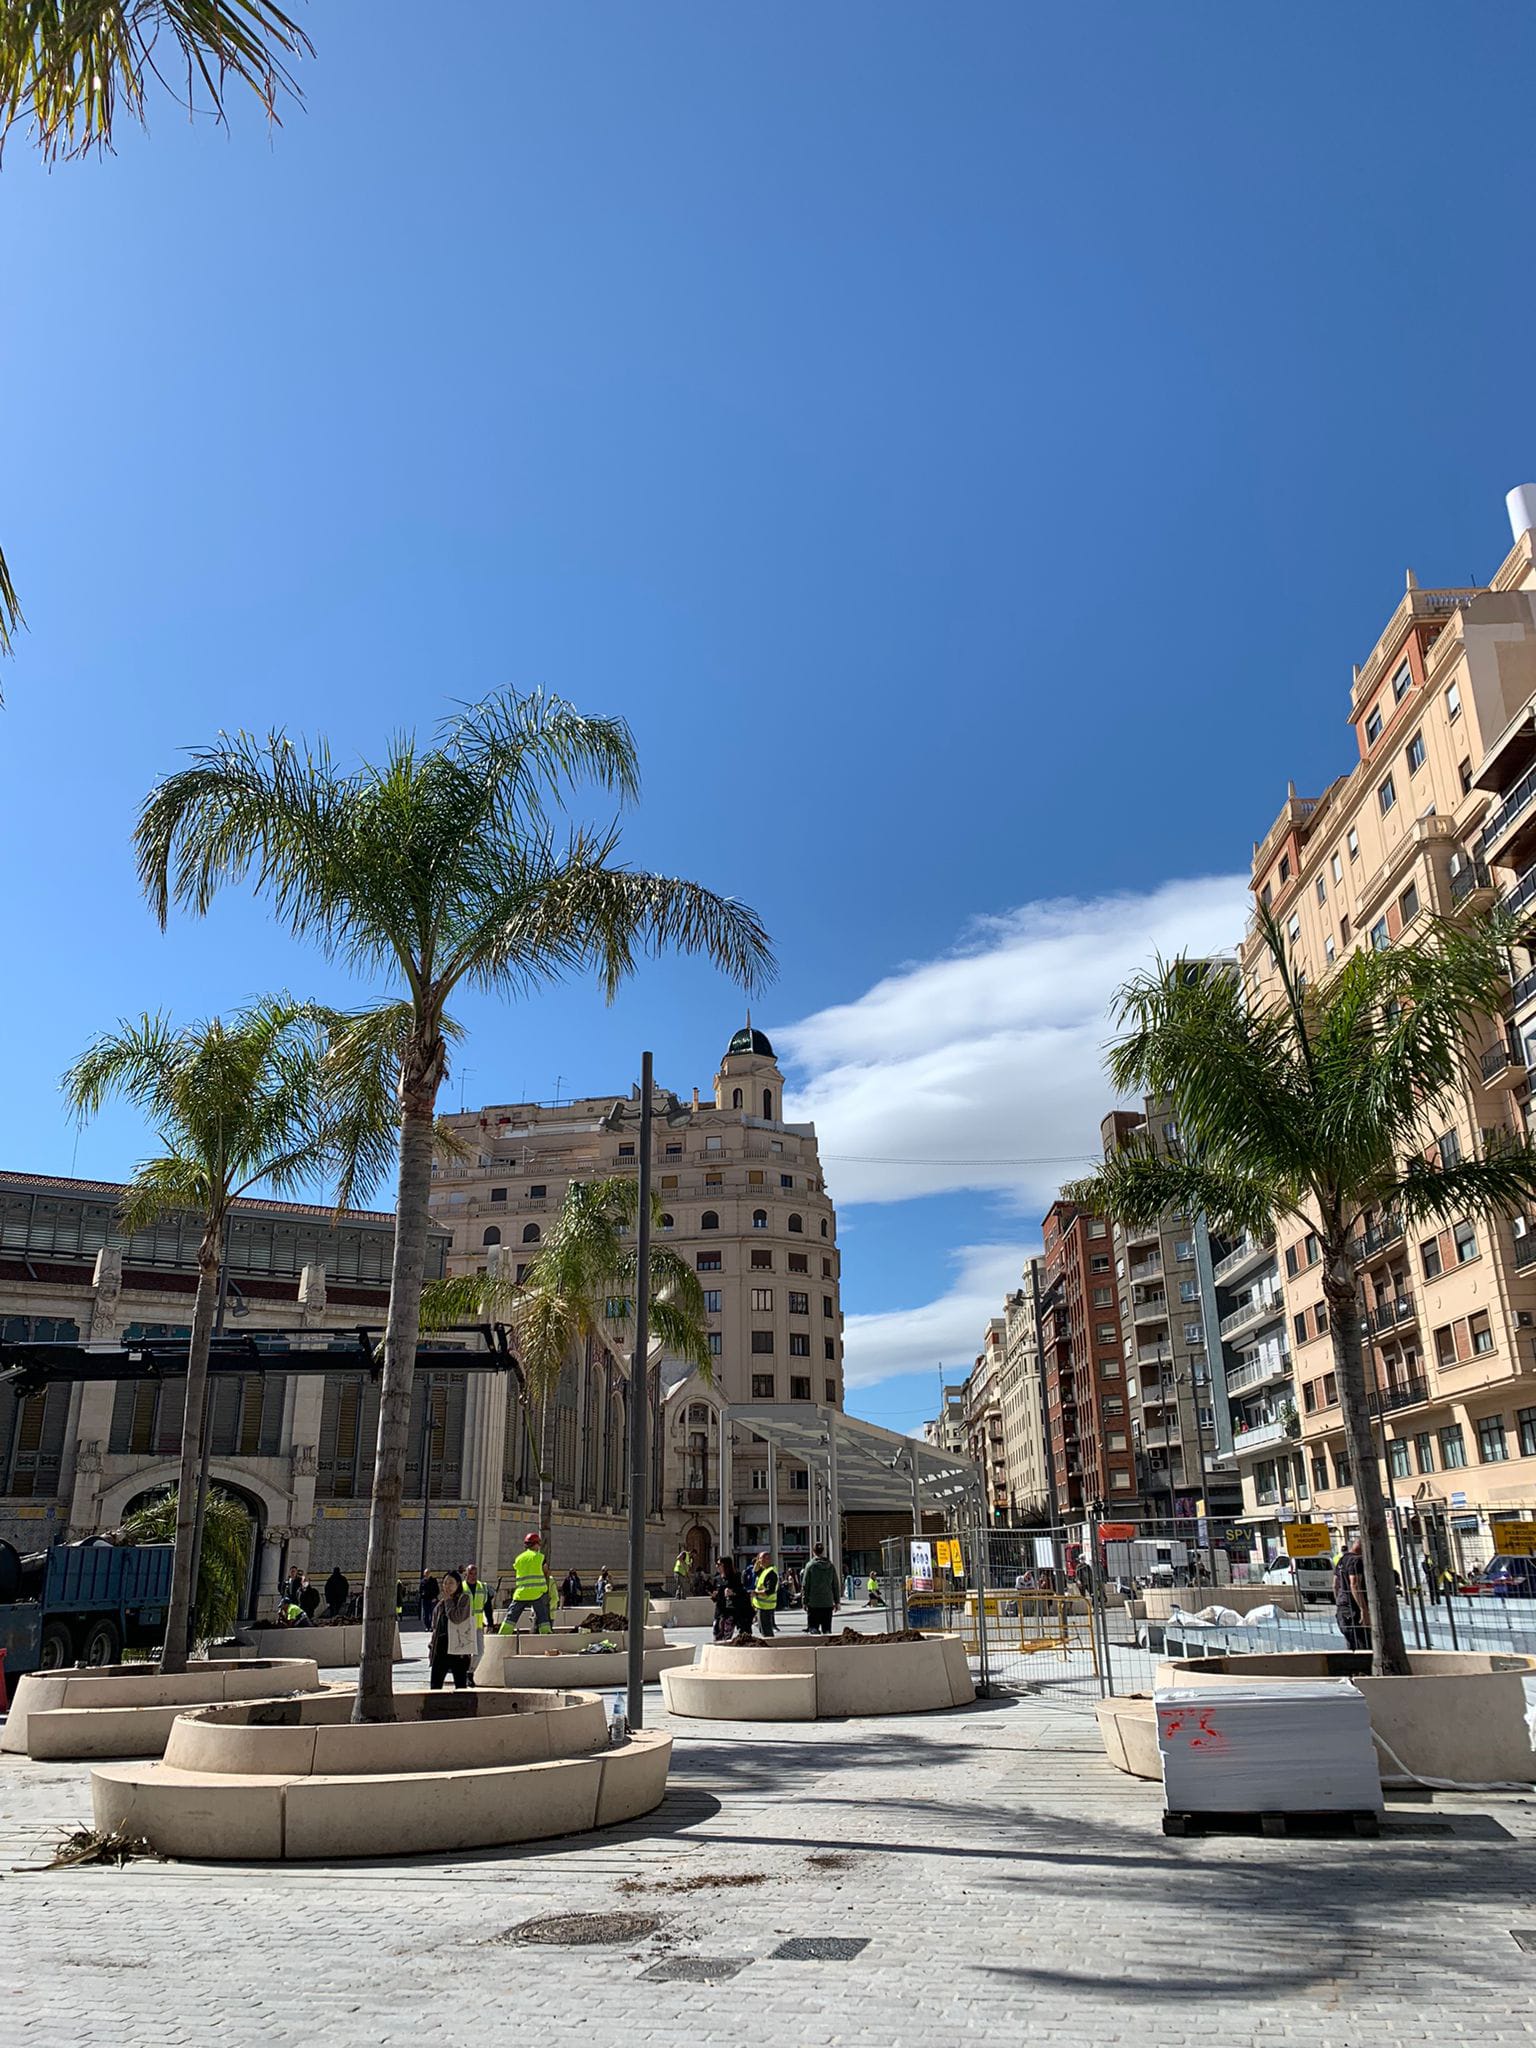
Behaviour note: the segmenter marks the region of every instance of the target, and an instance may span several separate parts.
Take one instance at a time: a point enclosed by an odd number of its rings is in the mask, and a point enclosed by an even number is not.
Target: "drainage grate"
[[[795,1938],[784,1942],[772,1952],[773,1958],[789,1960],[850,1961],[859,1955],[868,1945],[868,1938],[834,1937],[827,1936]]]
[[[648,1913],[622,1912],[592,1913],[543,1916],[518,1924],[490,1941],[573,1946],[621,1944],[645,1938],[654,1933],[661,1924],[660,1916]]]
[[[1536,1953],[1536,1928],[1518,1928],[1510,1930],[1512,1937],[1519,1948],[1528,1953]]]
[[[640,1981],[708,1984],[726,1981],[738,1975],[752,1961],[751,1957],[718,1958],[689,1957],[663,1960],[640,1972]]]

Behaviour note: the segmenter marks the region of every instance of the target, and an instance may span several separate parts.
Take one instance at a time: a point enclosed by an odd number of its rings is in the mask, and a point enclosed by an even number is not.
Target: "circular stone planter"
[[[1412,1650],[1409,1677],[1372,1677],[1368,1654],[1343,1651],[1231,1655],[1217,1658],[1175,1660],[1158,1667],[1157,1686],[1231,1686],[1351,1678],[1366,1699],[1384,1778],[1390,1782],[1404,1775],[1468,1786],[1536,1782],[1536,1758],[1526,1720],[1526,1680],[1536,1678],[1536,1659],[1518,1654]]]
[[[11,1710],[0,1733],[0,1750],[26,1754],[37,1760],[160,1756],[177,1716],[189,1707],[320,1691],[319,1671],[311,1658],[193,1662],[182,1673],[163,1677],[157,1664],[147,1663],[26,1674],[19,1680]]]
[[[224,1647],[220,1654],[233,1658],[270,1658],[302,1653],[322,1669],[353,1668],[361,1662],[363,1629],[362,1623],[338,1623],[296,1628],[251,1629],[242,1631],[238,1643]],[[397,1625],[394,1636],[393,1661],[405,1661]]]
[[[713,1598],[707,1595],[677,1599],[656,1599],[651,1604],[651,1613],[664,1627],[710,1627],[715,1617]]]
[[[231,1704],[182,1715],[162,1764],[110,1766],[91,1773],[95,1826],[143,1839],[165,1855],[218,1860],[273,1861],[437,1853],[579,1833],[633,1819],[657,1806],[665,1793],[671,1738],[645,1730],[610,1748],[604,1704],[596,1694],[476,1689],[395,1696],[395,1723],[352,1724],[353,1693],[343,1690],[285,1701]]]
[[[628,1677],[627,1651],[622,1648],[609,1652],[580,1649],[580,1644],[600,1639],[583,1636],[530,1636],[526,1634],[517,1637],[489,1634],[474,1674],[476,1687],[557,1687],[624,1686]],[[696,1652],[690,1646],[666,1647],[663,1639],[653,1646],[650,1637],[663,1637],[660,1630],[647,1630],[643,1661],[644,1682],[653,1683],[668,1669],[692,1663]]]
[[[972,1703],[975,1692],[962,1639],[951,1634],[907,1642],[851,1644],[803,1637],[750,1648],[705,1644],[694,1669],[664,1671],[661,1682],[667,1710],[680,1716],[732,1720],[818,1719],[935,1711]]]

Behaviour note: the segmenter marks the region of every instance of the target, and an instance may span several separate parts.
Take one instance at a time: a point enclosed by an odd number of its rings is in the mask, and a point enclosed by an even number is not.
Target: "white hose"
[[[1531,1783],[1503,1782],[1481,1783],[1462,1783],[1445,1779],[1422,1776],[1409,1770],[1381,1735],[1373,1728],[1371,1732],[1373,1739],[1400,1775],[1382,1779],[1384,1784],[1396,1787],[1414,1785],[1427,1789],[1461,1792],[1491,1792],[1496,1791],[1531,1792]]]

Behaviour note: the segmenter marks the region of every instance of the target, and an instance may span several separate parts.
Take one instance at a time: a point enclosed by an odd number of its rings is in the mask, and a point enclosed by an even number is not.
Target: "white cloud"
[[[785,1113],[816,1122],[829,1185],[840,1203],[885,1202],[965,1189],[1003,1192],[1036,1217],[1060,1181],[1097,1153],[1099,1120],[1113,1104],[1102,1064],[1115,988],[1160,954],[1224,952],[1235,947],[1249,905],[1244,880],[1234,876],[1169,883],[1150,893],[1038,902],[974,925],[949,955],[902,968],[856,999],[773,1031],[793,1071]]]
[[[945,1294],[916,1308],[848,1315],[845,1328],[845,1383],[850,1392],[905,1374],[927,1370],[933,1374],[935,1403],[941,1362],[952,1380],[962,1376],[977,1352],[988,1318],[1000,1312],[1004,1296],[1019,1285],[1025,1259],[1040,1246],[1019,1243],[963,1246],[951,1255],[958,1270]]]
[[[1021,1219],[1018,1242],[969,1244],[954,1251],[955,1275],[946,1292],[923,1305],[848,1317],[845,1378],[852,1389],[975,1355],[987,1321],[1019,1278],[1037,1223],[1061,1183],[1098,1157],[1100,1119],[1115,1104],[1102,1066],[1115,990],[1160,955],[1224,953],[1235,948],[1250,906],[1243,876],[1170,882],[1150,892],[1037,902],[973,925],[953,951],[935,960],[906,965],[857,998],[772,1031],[792,1073],[785,1114],[816,1123],[829,1186],[841,1205],[893,1203],[928,1195],[972,1191],[997,1198]],[[863,1221],[870,1240],[879,1232],[877,1211]]]

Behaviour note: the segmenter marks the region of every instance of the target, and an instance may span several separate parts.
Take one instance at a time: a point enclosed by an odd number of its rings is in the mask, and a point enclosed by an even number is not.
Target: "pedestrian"
[[[1335,1567],[1333,1586],[1337,1624],[1350,1650],[1368,1652],[1371,1648],[1371,1634],[1365,1588],[1363,1556],[1358,1533],[1345,1547]]]
[[[802,1579],[802,1595],[806,1618],[806,1632],[827,1636],[831,1634],[833,1612],[841,1604],[840,1587],[836,1570],[825,1554],[824,1546],[818,1543],[814,1547]]]
[[[549,1602],[550,1587],[539,1533],[531,1530],[526,1536],[524,1549],[514,1561],[515,1582],[512,1600],[505,1611],[499,1633],[516,1635],[525,1615],[536,1633],[553,1633]]]
[[[328,1620],[339,1620],[344,1613],[350,1593],[349,1581],[338,1565],[334,1565],[325,1583],[325,1597]]]
[[[281,1625],[289,1627],[309,1627],[310,1622],[301,1605],[296,1601],[285,1599],[281,1604],[279,1617]]]
[[[283,1595],[286,1600],[297,1602],[304,1586],[304,1579],[298,1568],[294,1567],[290,1571],[284,1584]]]
[[[612,1577],[608,1568],[604,1567],[600,1569],[595,1586],[595,1604],[600,1613],[604,1611],[612,1590]]]
[[[764,1550],[757,1557],[751,1588],[751,1605],[763,1640],[771,1639],[776,1634],[776,1617],[779,1587],[779,1573],[772,1563],[770,1553]]]
[[[751,1633],[752,1610],[750,1593],[744,1584],[733,1559],[721,1558],[715,1600],[716,1619],[714,1632],[717,1640],[728,1642],[738,1637],[749,1637]]]
[[[693,1572],[694,1566],[691,1552],[684,1545],[679,1551],[673,1565],[674,1598],[680,1600],[685,1597]]]
[[[312,1623],[321,1603],[321,1595],[319,1590],[311,1585],[306,1574],[301,1580],[301,1589],[297,1597],[298,1603],[303,1609],[307,1619]]]
[[[465,1567],[461,1577],[462,1588],[470,1599],[475,1618],[476,1632],[476,1657],[483,1653],[484,1637],[493,1624],[494,1618],[491,1592],[479,1578],[476,1564],[472,1562]]]
[[[430,1686],[433,1691],[443,1689],[446,1677],[452,1676],[456,1690],[472,1685],[471,1667],[476,1641],[473,1606],[457,1573],[449,1569],[444,1575],[441,1595],[433,1615],[430,1642]]]
[[[569,1610],[581,1605],[585,1597],[583,1583],[577,1570],[572,1566],[560,1584],[560,1599],[562,1608]]]
[[[440,1595],[440,1586],[437,1577],[429,1572],[423,1572],[419,1589],[419,1607],[421,1626],[431,1629]]]
[[[866,1583],[867,1604],[873,1608],[882,1604],[881,1584],[878,1574],[872,1569],[868,1575]]]

